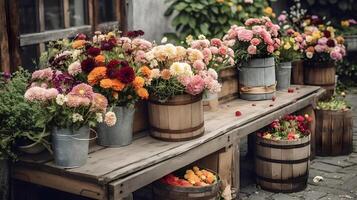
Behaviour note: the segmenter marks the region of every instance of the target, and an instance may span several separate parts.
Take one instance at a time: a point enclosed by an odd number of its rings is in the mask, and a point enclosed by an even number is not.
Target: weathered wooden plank
[[[59,175],[57,175],[34,169],[29,169],[21,167],[15,166],[13,169],[13,178],[24,181],[29,182],[48,187],[53,188],[58,190],[91,198],[96,199],[107,199],[107,191],[105,187],[101,187],[96,184],[78,180],[69,178]]]
[[[6,7],[5,0],[0,0],[0,28],[1,26],[0,33],[0,59],[1,71],[4,72],[10,72],[10,67],[9,48],[7,31],[7,24],[6,11]]]
[[[21,66],[20,45],[19,36],[20,32],[19,23],[20,25],[19,18],[19,8],[18,10],[19,4],[19,0],[12,0],[11,3],[8,0],[8,6],[9,10],[8,17],[7,23],[8,21],[8,35],[9,41],[8,39],[9,45],[10,54],[11,60],[10,58],[11,71],[15,71],[19,67],[17,66]]]

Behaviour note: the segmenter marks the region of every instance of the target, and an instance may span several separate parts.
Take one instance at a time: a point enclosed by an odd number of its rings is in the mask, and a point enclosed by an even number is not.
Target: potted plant
[[[306,46],[304,52],[304,80],[306,84],[322,86],[328,90],[326,97],[330,97],[333,95],[335,86],[335,76],[336,72],[335,63],[343,60],[343,58],[346,54],[343,37],[336,34],[336,30],[331,26],[324,24],[323,20],[317,16],[309,16],[305,21],[305,28],[304,32],[306,36]]]
[[[193,63],[195,68],[200,70],[201,69],[213,69],[219,74],[221,74],[221,71],[234,66],[235,65],[234,58],[234,52],[231,48],[224,44],[222,40],[218,38],[214,38],[210,40],[206,39],[206,36],[200,35],[198,39],[190,41],[191,40],[186,40],[190,48],[200,50],[204,56],[203,62],[199,62]],[[218,110],[218,94],[221,90],[221,88],[217,88],[213,91],[207,91],[204,93],[203,100],[204,110]],[[224,82],[222,82],[222,87],[224,87]]]
[[[115,113],[118,119],[113,126],[109,126],[104,123],[99,123],[97,127],[99,145],[113,147],[119,147],[129,145],[132,141],[135,104],[138,100],[144,100],[148,98],[148,93],[145,87],[150,83],[149,78],[151,71],[148,67],[143,65],[146,61],[144,53],[151,49],[152,43],[140,38],[144,33],[141,31],[132,31],[123,36],[119,36],[114,32],[110,32],[106,34],[96,31],[94,36],[90,38],[83,34],[78,34],[73,41],[63,42],[59,41],[54,44],[51,51],[53,55],[49,60],[50,67],[57,69],[70,74],[76,81],[87,83],[92,86],[94,91],[104,95],[108,100],[108,108]]]
[[[51,130],[55,164],[61,167],[69,168],[82,166],[86,163],[90,136],[90,128],[95,127],[97,123],[100,123],[104,120],[109,125],[114,125],[116,120],[114,112],[106,112],[108,102],[105,96],[98,93],[93,92],[93,88],[89,85],[84,83],[79,83],[70,74],[61,72],[50,68],[45,68],[32,73],[30,84],[24,95],[25,99],[29,102],[38,103],[44,111],[44,114],[35,116],[38,123],[45,124],[47,130]],[[105,113],[105,118],[103,116]]]
[[[355,19],[349,19],[345,20],[342,20],[341,22],[341,26],[340,30],[342,34],[343,34],[346,41],[347,47],[348,50],[355,51],[357,50],[357,23]]]
[[[10,76],[10,74],[2,77],[2,84],[0,84],[0,121],[2,125],[0,129],[0,133],[3,137],[4,154],[11,154],[11,157],[14,156],[11,149],[14,144],[18,150],[27,153],[38,153],[44,150],[46,146],[50,150],[47,138],[49,134],[45,129],[45,124],[37,121],[36,116],[44,114],[44,112],[39,104],[27,102],[23,96],[28,86],[28,82],[30,78],[30,74],[26,71],[21,69]]]
[[[343,91],[341,96],[335,96],[331,99],[327,101],[318,101],[316,109],[316,149],[317,155],[322,156],[330,156],[347,155],[352,152],[353,144],[352,145],[353,137],[352,131],[353,127],[353,122],[352,118],[353,114],[352,110],[344,98],[345,94]]]
[[[275,94],[276,89],[275,66],[274,53],[280,48],[280,40],[278,36],[279,26],[271,22],[270,18],[266,17],[260,18],[251,18],[245,21],[245,26],[241,26],[233,25],[224,38],[225,43],[232,47],[235,52],[235,57],[240,69],[239,74],[239,82],[240,98],[248,100],[260,100],[271,99]]]
[[[276,192],[295,192],[300,191],[306,188],[308,178],[310,154],[310,132],[308,128],[308,124],[312,119],[309,115],[302,116],[288,115],[281,119],[273,121],[270,125],[257,133],[256,142],[256,148],[255,163],[257,184],[266,190]],[[270,167],[272,171],[265,171],[266,167]]]
[[[217,73],[213,68],[207,69],[204,61],[205,55],[199,50],[191,48],[187,49],[183,47],[170,44],[154,46],[146,55],[152,69],[151,78],[151,83],[148,87],[150,95],[149,104],[149,118],[152,136],[164,140],[174,141],[189,140],[201,136],[204,132],[204,125],[202,101],[202,95],[205,90],[214,93],[219,90],[221,86],[217,80]]]

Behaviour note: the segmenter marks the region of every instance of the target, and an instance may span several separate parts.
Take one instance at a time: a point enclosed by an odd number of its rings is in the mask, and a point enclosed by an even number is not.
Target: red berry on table
[[[238,117],[242,115],[242,113],[240,111],[236,111],[235,114],[236,117]]]
[[[257,105],[253,103],[252,106],[256,106]]]
[[[272,101],[275,101],[276,100],[276,96],[273,96],[272,99]]]
[[[269,107],[273,107],[275,105],[271,104],[270,103]]]
[[[288,88],[288,93],[293,93],[294,91],[294,89],[292,88]]]

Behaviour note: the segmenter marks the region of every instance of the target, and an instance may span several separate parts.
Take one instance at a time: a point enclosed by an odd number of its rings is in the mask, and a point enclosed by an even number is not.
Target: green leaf
[[[209,25],[206,23],[204,23],[200,25],[200,29],[203,34],[205,35],[209,34],[209,29],[208,31]]]
[[[184,10],[188,5],[187,3],[181,2],[179,3],[175,6],[175,9],[178,11]]]

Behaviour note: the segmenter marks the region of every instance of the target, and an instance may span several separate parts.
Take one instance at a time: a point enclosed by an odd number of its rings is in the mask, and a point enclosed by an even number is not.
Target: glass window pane
[[[79,26],[83,25],[88,24],[87,10],[87,5],[85,0],[69,0],[69,8],[70,22],[70,26]]]
[[[21,34],[37,32],[39,28],[38,23],[38,15],[36,2],[38,1],[34,0],[19,0],[19,11],[20,17],[19,15],[20,21],[20,32]]]
[[[44,8],[45,26],[45,30],[49,30],[58,29],[64,28],[63,21],[63,13],[62,0],[44,0]]]
[[[25,46],[21,47],[21,54],[22,66],[24,69],[28,69],[29,71],[33,71],[37,69],[38,57],[38,45],[28,45],[30,46]]]
[[[99,23],[114,21],[116,21],[115,16],[115,1],[113,0],[99,0]]]

